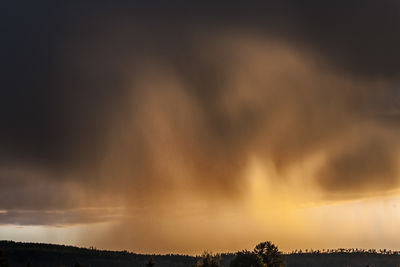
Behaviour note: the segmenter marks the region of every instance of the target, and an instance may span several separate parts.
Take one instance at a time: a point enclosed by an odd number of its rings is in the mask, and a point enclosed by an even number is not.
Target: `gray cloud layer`
[[[327,195],[345,196],[354,191],[356,196],[395,189],[398,184],[398,142],[396,138],[400,112],[400,94],[398,88],[400,38],[398,34],[400,5],[394,1],[352,1],[329,3],[314,1],[303,3],[290,1],[285,3],[210,5],[206,3],[183,6],[176,4],[124,4],[120,3],[74,4],[4,4],[2,19],[7,28],[1,38],[3,88],[0,100],[0,160],[1,170],[0,209],[11,210],[0,219],[4,223],[38,224],[57,224],[56,215],[36,215],[35,210],[61,210],[85,208],[96,192],[108,199],[121,197],[126,206],[153,202],[155,198],[168,196],[177,184],[188,183],[208,196],[234,196],[241,192],[244,170],[249,158],[254,155],[266,161],[272,161],[279,172],[319,151],[325,151],[326,159],[317,174],[316,182]],[[75,221],[89,222],[98,220],[74,215]],[[19,210],[31,210],[30,221]],[[20,170],[17,174],[8,171],[10,165]],[[85,192],[75,200],[76,188]]]

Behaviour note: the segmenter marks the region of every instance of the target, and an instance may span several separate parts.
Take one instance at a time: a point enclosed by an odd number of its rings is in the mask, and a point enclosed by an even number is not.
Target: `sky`
[[[0,4],[0,20],[2,27],[0,42],[1,71],[0,112],[0,239],[66,244],[148,253],[179,253],[198,254],[205,250],[220,252],[250,249],[260,241],[271,240],[283,251],[346,247],[400,249],[400,142],[398,136],[400,129],[400,34],[400,4],[396,1],[294,1],[234,2],[229,3],[162,1],[64,1],[5,1]]]

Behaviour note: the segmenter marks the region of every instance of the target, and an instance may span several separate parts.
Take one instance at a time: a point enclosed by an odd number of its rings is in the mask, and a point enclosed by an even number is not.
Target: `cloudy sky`
[[[218,252],[250,248],[259,241],[272,240],[282,249],[351,247],[400,249],[400,138],[400,34],[400,3],[396,1],[268,1],[253,4],[233,1],[229,3],[161,1],[87,1],[82,2],[34,1],[5,1],[0,8],[1,33],[0,40],[1,75],[0,108],[0,239],[59,243],[143,252],[199,253],[206,249]]]

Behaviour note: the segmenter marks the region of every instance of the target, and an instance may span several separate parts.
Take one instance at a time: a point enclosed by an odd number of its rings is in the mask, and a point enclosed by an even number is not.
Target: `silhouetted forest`
[[[201,256],[177,255],[173,254],[161,255],[150,255],[138,254],[125,251],[114,251],[98,250],[94,248],[81,248],[70,246],[35,243],[25,243],[9,241],[0,241],[0,267],[28,267],[57,267],[61,266],[68,267],[103,267],[107,266],[126,267],[131,266],[146,267],[178,267],[182,266],[189,267],[242,267],[251,266],[276,267],[280,266],[297,267],[334,267],[364,267],[368,266],[375,267],[400,267],[400,251],[382,250],[343,249],[325,250],[300,250],[285,254],[281,253],[275,245],[270,242],[263,242],[257,245],[253,251],[246,250],[235,253],[217,254],[205,253]]]

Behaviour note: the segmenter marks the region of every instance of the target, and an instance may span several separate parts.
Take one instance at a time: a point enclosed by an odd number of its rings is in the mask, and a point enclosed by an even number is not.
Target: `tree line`
[[[279,251],[278,247],[269,241],[265,241],[267,242],[262,242],[257,245],[256,246],[253,251],[244,250],[237,252],[232,260],[229,265],[231,267],[283,267],[286,265],[284,260],[283,253]],[[209,252],[204,252],[203,254],[197,262],[193,267],[223,267],[221,254],[213,254]],[[144,267],[153,267],[156,265],[153,259],[151,257]]]
[[[382,249],[376,250],[378,249],[370,249],[350,248],[339,248],[335,249],[323,249],[319,250],[307,249],[303,250],[299,249],[300,250],[294,250],[286,254],[294,255],[299,254],[344,254],[342,253],[351,254],[349,253],[356,254],[358,253],[363,254],[369,254],[390,255],[400,255],[400,251]]]
[[[238,267],[281,267],[285,266],[292,267],[335,267],[340,266],[363,267],[367,266],[380,267],[400,267],[400,253],[396,251],[383,249],[360,249],[356,248],[346,249],[345,248],[316,250],[312,249],[297,250],[287,253],[280,252],[276,245],[269,241],[258,243],[253,250],[244,250],[233,253],[214,254],[208,251],[199,256],[179,255],[175,254],[159,255],[155,254],[151,255],[138,254],[125,251],[104,251],[93,248],[80,248],[69,246],[31,243],[23,243],[8,241],[0,241],[0,267],[107,267],[111,266],[116,267]]]

